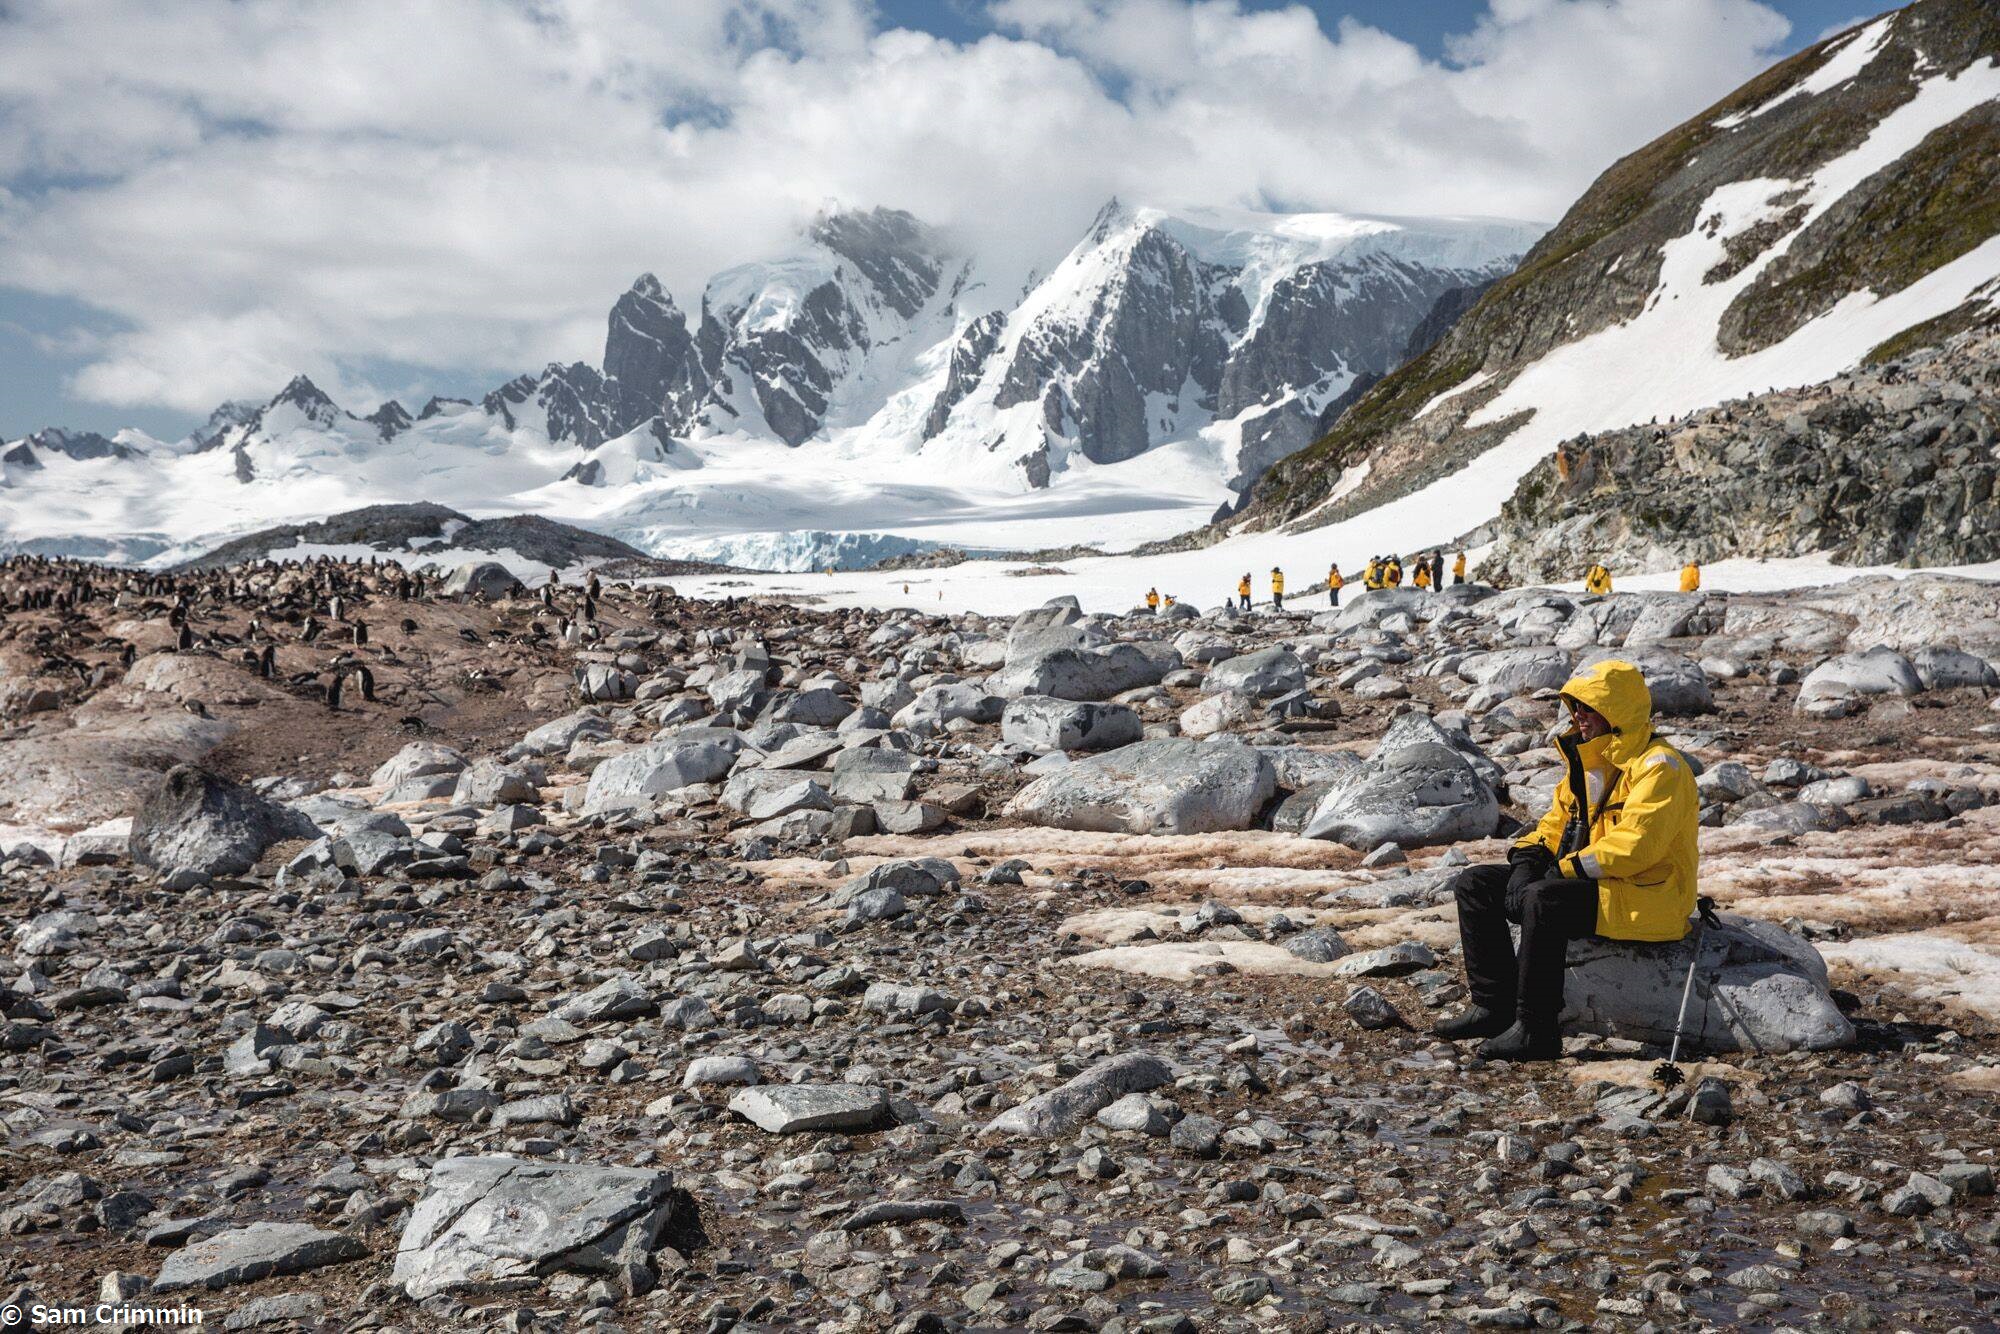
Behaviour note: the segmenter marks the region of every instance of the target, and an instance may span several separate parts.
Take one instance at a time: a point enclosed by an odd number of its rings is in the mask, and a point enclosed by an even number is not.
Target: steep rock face
[[[681,430],[695,413],[708,384],[693,337],[689,333],[685,317],[652,273],[645,273],[615,303],[609,317],[603,362],[604,396],[607,401],[610,435],[622,434],[657,414]]]
[[[1233,526],[1267,530],[1310,517],[1314,525],[1336,522],[1406,495],[1484,454],[1551,409],[1571,410],[1545,378],[1532,390],[1508,399],[1517,377],[1581,343],[1727,284],[1711,336],[1724,358],[1775,347],[1858,291],[1893,297],[2000,231],[1995,208],[1991,58],[2000,57],[2000,11],[1984,0],[1922,0],[1802,51],[1608,169],[1510,275],[1495,284],[1442,338],[1354,404],[1324,437],[1273,467]],[[1663,291],[1666,257],[1697,237],[1721,256],[1674,292]],[[1842,357],[1806,347],[1796,361],[1817,368],[1792,382],[1815,380],[1843,370]],[[1700,329],[1663,337],[1700,362],[1709,355]],[[1672,412],[1706,406],[1749,386],[1717,393],[1694,389]],[[1366,482],[1331,498],[1344,472],[1368,462]],[[1972,312],[1961,312],[1930,337],[1964,328]],[[1906,121],[1871,143],[1880,126],[1900,112]],[[1704,373],[1705,383],[1727,383],[1727,365]],[[1522,410],[1507,414],[1485,412],[1497,399]]]
[[[1100,213],[1084,242],[1029,298],[991,404],[999,410],[1037,402],[1048,443],[1096,463],[1118,462],[1210,421],[1241,419],[1235,486],[1246,485],[1272,463],[1309,441],[1321,411],[1361,375],[1379,375],[1397,364],[1413,329],[1445,292],[1495,278],[1513,259],[1496,237],[1483,252],[1437,243],[1437,237],[1382,240],[1397,229],[1353,224],[1350,235],[1303,238],[1247,231],[1241,218],[1187,220],[1148,209],[1128,210],[1114,202]],[[1535,229],[1512,232],[1524,246]]]
[[[499,418],[508,430],[540,424],[551,441],[570,441],[589,449],[618,434],[615,410],[599,372],[582,362],[566,365],[550,364],[540,376],[523,375],[487,395],[480,404],[489,415]],[[540,423],[523,410],[531,405],[540,410]]]
[[[1073,435],[1083,456],[1096,463],[1111,463],[1136,456],[1150,445],[1155,413],[1165,427],[1188,406],[1213,400],[1227,346],[1220,292],[1227,279],[1196,260],[1162,231],[1145,229],[1130,241],[1115,270],[1083,310],[1055,312],[1032,323],[1020,339],[994,401],[999,409],[1038,400],[1050,433]],[[1100,241],[1125,218],[1109,211],[1099,217],[1094,236]]]
[[[1565,480],[1552,459],[1534,468],[1503,507],[1497,526],[1498,543],[1478,572],[1513,582],[1572,578],[1607,551],[1638,567],[1668,567],[1682,561],[1827,553],[1843,564],[1943,565],[2000,559],[2000,319],[1989,315],[1984,328],[1954,337],[1944,347],[1804,389],[1727,403],[1661,426],[1644,426],[1586,436],[1565,444],[1570,473]]]
[[[943,386],[925,418],[924,435],[925,440],[934,438],[945,428],[954,407],[971,393],[978,383],[1007,323],[1007,312],[996,310],[979,317],[967,325],[953,345]]]
[[[836,394],[877,345],[896,341],[938,292],[948,251],[941,239],[906,212],[879,209],[864,213],[831,213],[814,222],[805,251],[783,260],[740,266],[717,276],[705,291],[697,345],[701,368],[710,385],[702,420],[719,429],[756,429],[759,422],[788,445],[798,446],[819,431]]]
[[[908,213],[897,210],[878,209],[867,212],[835,212],[817,219],[808,233],[813,241],[852,263],[892,310],[905,319],[912,319],[937,291],[945,267],[937,237]]]

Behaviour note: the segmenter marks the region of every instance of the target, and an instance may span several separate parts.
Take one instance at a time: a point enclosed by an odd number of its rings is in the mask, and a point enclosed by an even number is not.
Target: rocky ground
[[[1388,592],[1293,616],[1088,617],[1059,605],[1010,621],[687,602],[607,589],[594,635],[534,635],[578,600],[358,602],[378,696],[329,708],[308,680],[335,650],[285,637],[270,680],[223,647],[245,612],[195,600],[199,645],[177,653],[165,599],[10,611],[0,629],[12,725],[0,739],[10,986],[0,1036],[0,1294],[15,1304],[199,1305],[229,1328],[822,1329],[1646,1328],[1983,1329],[2000,1319],[2000,712],[2000,589],[1923,578],[1769,597]],[[1704,881],[1729,923],[1706,959],[1684,1084],[1652,1082],[1689,945],[1580,953],[1567,1058],[1545,1066],[1494,1065],[1423,1033],[1460,995],[1448,875],[1538,812],[1553,783],[1554,687],[1579,663],[1613,652],[1639,662],[1702,777]]]

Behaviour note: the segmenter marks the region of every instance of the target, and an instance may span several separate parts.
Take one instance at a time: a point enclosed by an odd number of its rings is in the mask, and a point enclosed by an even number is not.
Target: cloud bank
[[[1233,0],[997,0],[983,11],[992,31],[964,44],[883,24],[864,0],[251,0],[8,0],[0,9],[0,284],[74,300],[116,317],[120,332],[43,331],[83,345],[70,393],[99,402],[200,412],[227,397],[265,395],[301,369],[356,406],[423,373],[499,375],[599,353],[605,310],[636,273],[650,268],[691,309],[708,274],[780,250],[806,218],[829,204],[905,207],[1020,272],[1061,255],[1103,200],[1554,219],[1609,162],[1728,92],[1768,62],[1790,25],[1757,0],[1498,0],[1434,62],[1385,32],[1348,20],[1328,32],[1306,8],[1247,11]]]

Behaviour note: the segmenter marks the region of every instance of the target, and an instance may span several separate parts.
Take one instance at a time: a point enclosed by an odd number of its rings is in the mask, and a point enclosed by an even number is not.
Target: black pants
[[[1336,607],[1339,605],[1340,593],[1339,587],[1334,587],[1330,589],[1330,605]]]
[[[1246,611],[1251,610],[1251,599],[1249,594],[1240,594],[1239,597],[1241,610]]]
[[[1508,891],[1514,867],[1501,864],[1470,867],[1455,877],[1451,885],[1457,903],[1465,970],[1473,1002],[1497,1013],[1513,1013],[1531,1033],[1553,1034],[1562,1008],[1566,951],[1569,941],[1595,935],[1599,888],[1594,880],[1547,879]],[[1508,929],[1510,921],[1522,927],[1518,955]]]

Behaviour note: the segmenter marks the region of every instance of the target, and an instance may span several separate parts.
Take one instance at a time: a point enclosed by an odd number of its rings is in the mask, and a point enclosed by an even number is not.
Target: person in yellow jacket
[[[1428,560],[1421,556],[1417,560],[1412,580],[1413,586],[1419,589],[1428,589],[1431,585],[1431,578]]]
[[[1403,577],[1403,569],[1399,559],[1392,555],[1386,561],[1383,573],[1385,587],[1400,587]]]
[[[1271,573],[1271,585],[1274,605],[1274,609],[1283,610],[1284,576],[1280,567],[1273,567]]]
[[[1700,567],[1695,561],[1689,560],[1681,569],[1679,588],[1682,593],[1690,593],[1700,590]]]
[[[1176,603],[1176,599],[1171,593],[1164,595],[1164,608],[1171,609]]]
[[[1144,597],[1144,602],[1149,611],[1155,614],[1159,613],[1161,598],[1156,588],[1150,588]]]
[[[1471,867],[1452,880],[1471,1005],[1433,1031],[1442,1038],[1487,1038],[1479,1053],[1489,1059],[1532,1060],[1557,1058],[1567,942],[1595,935],[1617,940],[1674,941],[1683,937],[1697,900],[1699,800],[1691,764],[1652,729],[1650,690],[1636,666],[1608,659],[1580,672],[1562,687],[1570,724],[1554,737],[1567,771],[1544,818],[1515,842],[1505,864]],[[1509,934],[1508,922],[1522,926],[1518,954]]]
[[[1612,593],[1612,580],[1608,569],[1600,563],[1593,563],[1585,575],[1585,589],[1587,593],[1600,596]]]
[[[1375,590],[1381,588],[1381,562],[1379,557],[1371,557],[1364,568],[1363,579],[1365,590]]]
[[[1467,573],[1467,559],[1464,551],[1460,550],[1456,554],[1452,569],[1454,585],[1462,585],[1466,583]]]
[[[1337,562],[1333,562],[1330,566],[1327,582],[1330,595],[1330,606],[1339,607],[1340,592],[1344,585],[1344,579],[1341,573]]]

